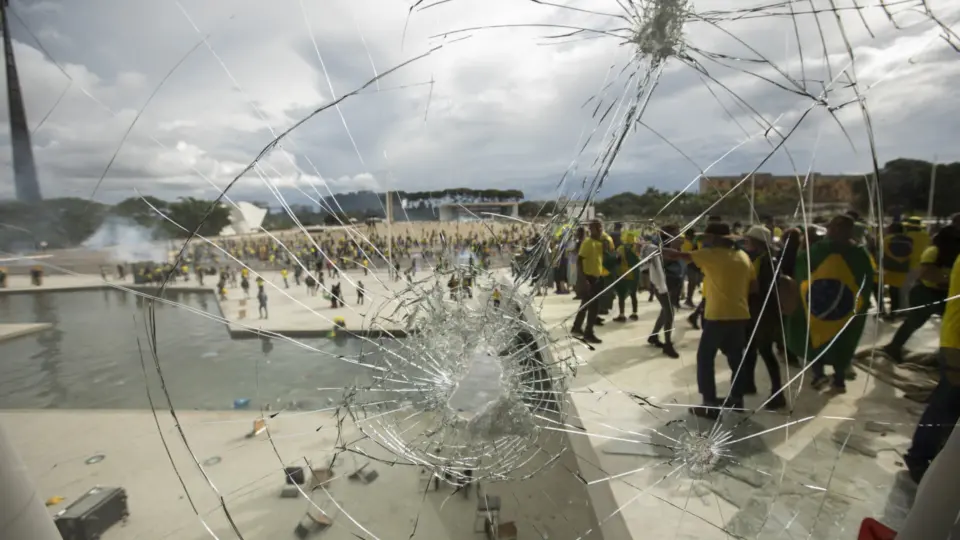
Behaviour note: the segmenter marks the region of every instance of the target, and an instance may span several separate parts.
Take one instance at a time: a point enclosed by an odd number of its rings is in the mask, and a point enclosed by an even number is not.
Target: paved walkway
[[[415,286],[411,287],[407,282],[391,279],[386,271],[370,272],[367,276],[361,271],[349,271],[338,277],[325,277],[325,286],[328,290],[340,282],[344,306],[333,308],[327,292],[322,287],[316,295],[309,294],[303,281],[298,287],[290,275],[285,284],[280,272],[264,272],[260,274],[268,283],[265,288],[268,298],[268,319],[259,318],[255,284],[251,283],[250,299],[245,298],[240,288],[228,288],[227,300],[220,302],[221,311],[230,322],[230,333],[237,337],[260,329],[293,337],[326,336],[334,326],[335,319],[342,317],[346,330],[360,334],[385,332],[398,337],[404,336],[408,326],[407,319],[414,311],[419,296],[434,283],[424,271],[414,275]],[[357,289],[361,282],[365,291],[363,304],[359,303]]]
[[[581,460],[581,471],[593,485],[591,494],[601,521],[612,514],[626,523],[633,538],[725,539],[730,538],[854,538],[861,519],[872,515],[896,526],[907,510],[912,487],[898,472],[902,470],[897,453],[905,451],[922,406],[901,398],[901,392],[860,372],[856,380],[848,383],[848,394],[830,398],[809,389],[810,373],[795,380],[787,394],[794,411],[732,414],[719,427],[732,431],[726,459],[713,471],[698,477],[682,465],[691,461],[681,456],[682,441],[692,433],[709,431],[714,425],[689,415],[687,406],[698,403],[695,356],[700,334],[683,320],[690,311],[681,311],[676,342],[681,358],[672,360],[645,343],[660,308],[642,297],[639,322],[609,323],[596,330],[603,343],[592,350],[574,341],[582,362],[568,392],[574,411],[569,423],[584,427],[581,435],[572,435]],[[551,295],[541,299],[543,321],[559,338],[578,304],[569,296]],[[746,408],[758,408],[770,393],[769,382],[761,361],[757,372],[758,396],[747,397]],[[912,349],[935,349],[939,331],[931,324],[911,340]],[[894,328],[884,323],[867,329],[861,346],[874,343],[878,331],[884,344]],[[716,375],[722,396],[731,376],[722,357],[716,360]],[[798,369],[782,365],[787,381],[798,376]]]
[[[428,492],[417,467],[393,463],[394,456],[366,439],[347,421],[338,440],[337,420],[327,412],[282,413],[267,420],[272,441],[265,433],[249,438],[257,412],[214,412],[178,411],[178,419],[193,453],[218,491],[213,490],[188,452],[168,412],[158,408],[156,421],[151,411],[45,411],[0,413],[0,419],[31,473],[42,499],[59,496],[66,500],[49,508],[53,516],[95,485],[125,487],[131,515],[127,523],[109,529],[102,540],[205,540],[211,538],[201,519],[221,538],[235,538],[218,499],[218,492],[245,539],[269,540],[294,538],[293,529],[312,506],[301,492],[290,498],[279,497],[285,482],[283,466],[330,463],[334,449],[342,445],[368,456],[342,452],[333,466],[334,479],[322,489],[305,491],[333,520],[334,526],[318,538],[340,540],[359,538],[449,540],[481,538],[474,531],[478,498],[475,490],[466,497],[447,486]],[[576,468],[574,455],[568,451],[556,466],[529,480],[480,485],[485,495],[502,497],[501,523],[515,522],[521,539],[543,538],[570,540],[594,526],[593,513],[584,485],[570,471]],[[363,465],[366,472],[376,471],[380,476],[369,485],[346,478]],[[86,464],[92,456],[104,456],[100,463]]]

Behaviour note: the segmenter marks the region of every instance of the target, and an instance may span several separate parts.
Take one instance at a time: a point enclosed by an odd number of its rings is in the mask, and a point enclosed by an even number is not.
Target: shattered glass
[[[896,83],[896,70],[857,78],[858,55],[847,39],[848,31],[928,32],[932,37],[923,49],[960,50],[954,27],[960,13],[920,0],[836,0],[712,2],[681,0],[627,0],[556,2],[516,0],[555,13],[563,24],[527,23],[505,14],[501,23],[441,29],[426,43],[402,43],[405,60],[370,72],[365,83],[337,95],[326,66],[312,29],[307,5],[281,7],[302,16],[332,98],[281,131],[268,125],[272,138],[227,185],[218,186],[196,170],[198,188],[218,188],[217,204],[235,205],[230,188],[254,176],[298,226],[292,234],[261,230],[307,277],[317,261],[333,270],[318,292],[325,302],[336,299],[335,281],[345,286],[344,306],[334,312],[283,286],[276,269],[233,254],[220,239],[178,224],[191,238],[177,245],[176,268],[200,246],[228,265],[264,277],[273,310],[294,309],[323,340],[263,328],[230,296],[217,311],[177,297],[174,280],[150,290],[108,283],[137,299],[130,326],[135,328],[144,395],[152,412],[145,445],[164,449],[164,478],[187,503],[194,520],[169,526],[159,538],[286,538],[296,527],[329,526],[327,536],[339,538],[467,538],[474,533],[509,539],[508,519],[520,529],[519,538],[853,538],[863,517],[882,516],[891,527],[901,523],[909,507],[910,488],[902,478],[902,451],[917,421],[913,408],[891,405],[892,386],[876,380],[879,358],[872,349],[858,358],[859,379],[849,385],[854,400],[831,402],[809,388],[811,364],[785,365],[783,394],[792,407],[775,413],[764,409],[776,395],[752,400],[742,409],[726,402],[713,422],[686,412],[699,404],[695,373],[696,338],[684,338],[683,315],[675,323],[681,358],[668,367],[644,350],[647,324],[626,338],[594,347],[571,335],[576,306],[540,294],[563,255],[550,246],[566,246],[633,137],[652,135],[659,151],[675,152],[700,172],[685,188],[710,179],[710,170],[749,143],[765,147],[733,189],[716,191],[715,205],[748,192],[751,176],[775,158],[791,164],[796,181],[794,220],[809,225],[817,129],[842,129],[854,155],[868,155],[879,174],[868,96],[875,85]],[[485,267],[442,234],[436,258],[404,259],[402,276],[394,268],[391,215],[406,212],[389,199],[383,203],[388,222],[371,227],[340,221],[337,235],[371,264],[369,275],[320,244],[272,180],[281,176],[272,164],[284,159],[298,174],[322,179],[325,175],[295,143],[299,129],[316,116],[335,116],[352,148],[363,160],[342,105],[362,95],[429,86],[421,121],[430,124],[433,82],[393,83],[390,78],[485,32],[534,32],[537,41],[559,46],[584,40],[610,40],[622,50],[583,107],[590,116],[568,171],[557,179],[554,207],[532,219],[476,214],[479,234],[505,253]],[[252,375],[248,398],[230,414],[199,416],[171,382],[190,367],[173,363],[177,342],[207,338],[171,336],[170,311],[258,338],[241,342],[252,356],[236,355]],[[692,72],[706,92],[698,97],[738,129],[712,164],[698,164],[644,119],[657,108],[658,86]],[[290,512],[249,497],[281,491],[290,466],[305,467],[308,482],[292,484],[298,522],[271,523],[267,514]],[[770,59],[737,35],[745,27],[775,23],[785,34],[787,60]],[[209,54],[240,93],[242,88],[185,6],[175,2],[197,39],[166,77],[192,55]],[[736,71],[789,97],[771,107],[755,105],[724,79]],[[410,4],[407,25],[421,24],[433,10],[453,9],[469,0],[418,0]],[[339,219],[337,198],[325,181],[301,194]],[[680,218],[673,200],[642,220],[646,226],[661,226]],[[884,329],[873,311],[862,343],[879,347]],[[872,221],[885,217],[873,177],[867,177]],[[145,537],[134,511],[129,528],[110,531],[110,538]],[[48,360],[62,353],[49,343],[21,353]],[[502,235],[509,226],[521,227],[523,246],[506,246]],[[111,467],[111,455],[90,450],[79,458],[101,457],[88,467]],[[507,270],[511,247],[525,250],[513,273]],[[294,357],[299,363],[278,382],[271,376]],[[681,223],[681,232],[701,224],[710,209]],[[358,288],[366,291],[366,305],[351,302]],[[326,368],[323,384],[305,373]],[[91,101],[116,116],[97,96],[87,94]],[[644,267],[660,256],[658,252],[638,262]],[[776,288],[764,301],[779,304]],[[318,368],[295,354],[326,364]]]

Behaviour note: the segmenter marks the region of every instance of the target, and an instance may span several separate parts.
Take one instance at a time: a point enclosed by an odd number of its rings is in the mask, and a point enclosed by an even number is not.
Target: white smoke
[[[168,258],[168,252],[165,242],[158,241],[159,231],[155,228],[145,227],[128,218],[112,216],[107,218],[95,233],[82,243],[82,247],[109,252],[111,259],[120,262],[166,262]]]

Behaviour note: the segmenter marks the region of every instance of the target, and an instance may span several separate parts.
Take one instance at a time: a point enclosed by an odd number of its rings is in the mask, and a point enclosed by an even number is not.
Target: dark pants
[[[829,350],[819,355],[819,358],[814,357],[816,360],[810,368],[815,379],[821,379],[826,377],[825,366],[829,364],[834,366],[832,385],[836,388],[845,388],[845,373],[843,369],[837,367],[838,364],[833,361],[830,355],[832,351]]]
[[[899,287],[889,286],[890,306],[890,311],[895,312],[901,308],[901,291]]]
[[[747,325],[745,339],[750,341],[744,357],[742,372],[740,376],[743,381],[743,388],[747,391],[756,391],[755,372],[758,355],[764,363],[771,381],[771,394],[775,393],[781,388],[782,384],[780,367],[774,351],[774,344],[778,337],[775,332],[780,328],[761,325],[753,336],[752,342],[750,336],[753,331],[756,322],[752,321]]]
[[[724,321],[704,320],[702,333],[697,353],[697,369],[698,389],[706,404],[717,401],[717,395],[715,375],[715,359],[718,352],[722,352],[726,356],[733,378],[730,394],[731,400],[738,400],[744,395],[743,386],[743,376],[736,376],[743,358],[745,341],[746,326],[750,324],[748,320],[734,320]]]
[[[668,291],[668,295],[673,306],[678,307],[680,306],[680,296],[683,285],[683,278],[679,276],[672,276],[668,275],[665,279]]]
[[[941,375],[939,383],[930,397],[927,405],[920,419],[912,440],[911,446],[907,453],[906,458],[912,469],[916,466],[921,472],[925,470],[937,455],[954,428],[960,417],[960,386],[955,386],[950,383],[945,373],[946,367],[941,359]]]
[[[637,289],[635,283],[630,282],[623,286],[618,285],[616,292],[618,300],[619,313],[623,316],[625,309],[626,299],[629,295],[632,303],[632,313],[636,314],[638,310]]]
[[[586,287],[585,296],[582,296],[580,306],[574,320],[573,327],[576,330],[583,329],[585,335],[593,335],[593,328],[597,318],[600,306],[598,297],[603,288],[603,281],[601,278],[592,276],[585,276],[581,279],[586,279]],[[586,323],[584,326],[584,319],[586,316]]]
[[[616,294],[614,282],[618,277],[611,274],[606,277],[600,279],[601,285],[600,290],[602,291],[606,289],[599,300],[600,301],[599,310],[601,312],[607,312],[612,311]]]
[[[674,308],[667,293],[657,293],[656,296],[660,304],[661,309],[655,324],[653,332],[653,336],[658,337],[661,329],[664,331],[664,343],[671,343],[671,337],[673,328],[674,312]]]
[[[687,267],[687,279],[686,302],[688,305],[692,305],[692,300],[697,287],[699,286],[701,279],[701,275],[699,269],[693,265]]]
[[[921,284],[917,284],[911,289],[910,294],[911,309],[906,312],[906,318],[895,333],[890,345],[898,349],[902,349],[913,334],[919,329],[935,314],[942,315],[945,308],[946,291],[933,289]]]

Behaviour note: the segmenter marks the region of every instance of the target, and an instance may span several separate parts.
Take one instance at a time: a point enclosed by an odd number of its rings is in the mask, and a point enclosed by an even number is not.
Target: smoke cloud
[[[95,233],[82,243],[83,248],[108,251],[112,259],[117,261],[134,262],[166,262],[168,258],[168,251],[165,242],[159,241],[163,235],[157,228],[146,227],[126,218],[111,216],[99,227]]]

